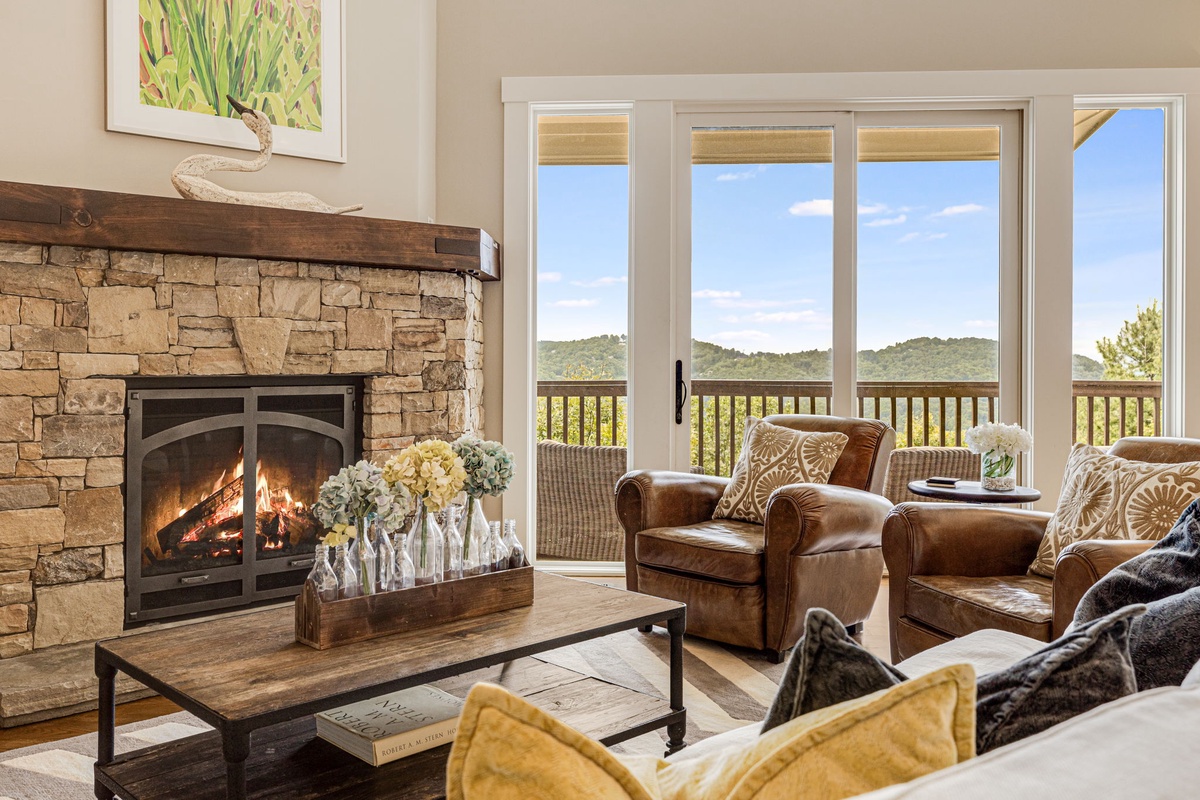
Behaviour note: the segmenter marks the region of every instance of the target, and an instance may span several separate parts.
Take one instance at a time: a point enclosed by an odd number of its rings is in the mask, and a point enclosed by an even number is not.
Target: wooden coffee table
[[[501,683],[501,664],[511,662],[502,683],[608,746],[666,726],[669,753],[682,747],[686,723],[682,675],[685,607],[680,603],[538,572],[533,605],[440,626],[320,651],[294,642],[293,609],[278,608],[105,641],[96,645],[96,672],[100,681],[100,718],[94,794],[102,800],[118,796],[126,800],[309,797],[441,798],[448,745],[375,768],[316,738],[312,713],[420,684],[433,683],[462,697],[478,679]],[[669,701],[621,687],[529,657],[534,654],[653,623],[665,623],[670,634]],[[212,725],[215,731],[115,756],[115,675],[120,670]]]

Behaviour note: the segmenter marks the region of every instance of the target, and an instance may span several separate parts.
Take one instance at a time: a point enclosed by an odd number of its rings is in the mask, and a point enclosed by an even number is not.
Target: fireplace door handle
[[[203,583],[209,580],[210,576],[209,574],[180,578],[180,583],[186,585],[190,585]]]
[[[315,562],[315,556],[310,558],[295,559],[288,562],[288,566],[295,567],[311,567]]]

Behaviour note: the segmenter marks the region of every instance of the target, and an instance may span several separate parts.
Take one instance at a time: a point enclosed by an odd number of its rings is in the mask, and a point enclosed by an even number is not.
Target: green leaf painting
[[[236,115],[226,100],[227,94],[265,114],[274,125],[313,131],[322,131],[321,62],[321,0],[140,0],[140,104],[227,117]]]

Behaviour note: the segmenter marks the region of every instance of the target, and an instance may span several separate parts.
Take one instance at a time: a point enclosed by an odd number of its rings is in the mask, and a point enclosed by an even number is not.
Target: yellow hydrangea
[[[438,439],[428,439],[411,445],[389,460],[383,468],[383,478],[391,485],[401,485],[413,495],[421,498],[427,510],[434,512],[445,509],[462,490],[467,477],[461,458],[457,456],[449,443]]]

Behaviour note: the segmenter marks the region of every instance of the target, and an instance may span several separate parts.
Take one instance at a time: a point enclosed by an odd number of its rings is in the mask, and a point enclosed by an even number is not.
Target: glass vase
[[[488,560],[484,551],[488,537],[488,521],[483,511],[481,499],[469,495],[466,509],[460,520],[459,531],[462,542],[462,567],[465,577],[487,571]]]
[[[347,544],[343,543],[336,546],[333,568],[338,586],[338,599],[357,597],[361,595],[361,586],[358,579],[358,575],[348,551]]]
[[[306,579],[306,584],[311,585],[315,595],[320,602],[329,602],[338,599],[338,581],[328,558],[328,547],[323,544],[317,544],[315,552],[315,559],[313,567]]]
[[[412,588],[415,584],[415,568],[407,548],[406,537],[400,535],[400,547],[395,550],[396,555],[395,566],[395,589],[401,589]]]
[[[488,571],[493,572],[503,571],[508,568],[509,549],[503,540],[501,529],[501,523],[497,521],[491,521],[488,526],[489,533],[487,544],[484,549],[487,554],[489,565]]]
[[[425,585],[442,581],[443,569],[444,538],[434,514],[425,507],[424,502],[420,502],[407,542],[408,554],[414,565],[414,585]]]
[[[377,556],[376,551],[371,541],[369,521],[360,521],[355,520],[355,526],[357,533],[347,552],[358,576],[362,595],[368,595],[375,594],[377,590],[378,570]]]
[[[981,456],[981,485],[984,490],[997,491],[1010,491],[1016,488],[1016,459],[1015,455],[1000,454],[995,451],[989,451]]]
[[[396,584],[396,561],[397,555],[386,527],[377,517],[373,517],[370,528],[371,536],[374,542],[377,560],[377,577],[376,586],[378,591],[385,592],[398,588]]]
[[[459,528],[459,521],[463,508],[457,505],[452,505],[439,514],[438,522],[444,534],[445,539],[444,550],[444,567],[443,580],[454,580],[464,578],[463,561],[463,540]]]

